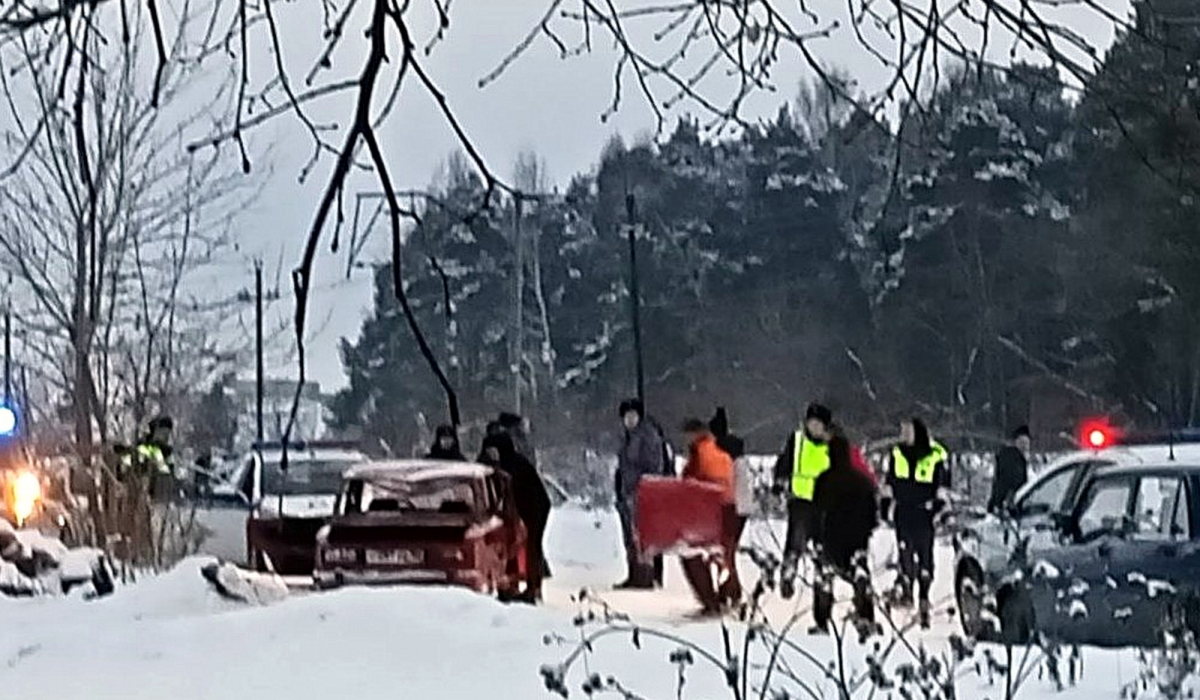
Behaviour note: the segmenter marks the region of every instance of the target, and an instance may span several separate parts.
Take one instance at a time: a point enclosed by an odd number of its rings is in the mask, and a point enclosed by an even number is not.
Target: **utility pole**
[[[637,390],[638,399],[645,407],[645,385],[640,312],[641,306],[639,277],[637,264],[636,245],[637,222],[635,197],[633,193],[627,192],[625,201],[627,217],[627,231],[629,254],[630,305],[634,338]]]
[[[11,308],[6,307],[4,317],[4,337],[3,341],[4,349],[4,402],[11,402],[12,398],[12,362],[11,339],[11,327],[12,319]]]
[[[255,295],[256,357],[256,442],[262,443],[264,439],[264,370],[263,347],[263,295],[262,266],[261,261],[255,260]]]
[[[514,197],[514,235],[516,248],[517,268],[516,272],[515,315],[516,319],[515,340],[515,358],[513,363],[514,385],[514,406],[516,415],[522,415],[522,368],[524,357],[524,324],[523,297],[525,278],[524,249],[521,224],[523,199],[521,194],[517,193]]]

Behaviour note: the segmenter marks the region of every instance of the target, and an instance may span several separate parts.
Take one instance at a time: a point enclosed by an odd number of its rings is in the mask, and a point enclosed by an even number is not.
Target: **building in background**
[[[296,382],[288,379],[269,379],[264,382],[263,410],[264,424],[264,439],[268,441],[280,440],[287,426],[296,396]],[[301,389],[295,424],[290,437],[295,441],[321,440],[326,434],[325,414],[326,400],[318,383],[308,381]],[[235,449],[240,452],[249,449],[255,440],[256,426],[256,382],[252,380],[240,380],[234,383],[233,396],[237,409],[237,432],[235,440]]]

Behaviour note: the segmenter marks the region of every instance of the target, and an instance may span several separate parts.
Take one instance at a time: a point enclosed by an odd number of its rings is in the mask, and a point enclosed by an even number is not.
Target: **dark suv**
[[[1164,632],[1200,631],[1200,523],[1197,517],[1200,464],[1163,463],[1093,467],[1059,510],[1050,509],[1040,537],[1023,534],[995,591],[996,616],[1001,638],[1022,642],[1035,632],[1058,641],[1106,646],[1152,646],[1161,642]]]
[[[1070,513],[1083,486],[1098,468],[1114,465],[1114,457],[1085,452],[1077,452],[1051,463],[1015,495],[1003,513],[986,515],[967,521],[956,539],[955,591],[964,633],[985,641],[995,637],[995,620],[985,612],[1007,594],[1006,577],[1010,575],[1018,545],[1023,542],[1036,549],[1051,547],[1056,541],[1054,520],[1056,513]]]

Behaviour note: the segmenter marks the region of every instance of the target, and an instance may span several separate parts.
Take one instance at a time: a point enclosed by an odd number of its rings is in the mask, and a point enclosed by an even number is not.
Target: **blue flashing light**
[[[10,407],[0,403],[0,437],[7,437],[13,435],[16,430],[18,421],[16,412]]]

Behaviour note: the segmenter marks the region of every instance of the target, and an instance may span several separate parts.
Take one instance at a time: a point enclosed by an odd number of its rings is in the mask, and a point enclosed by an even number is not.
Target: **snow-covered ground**
[[[581,635],[572,622],[580,607],[571,598],[585,587],[647,629],[657,628],[702,645],[720,657],[723,647],[719,623],[686,621],[693,608],[676,563],[670,562],[664,592],[613,592],[606,589],[625,574],[618,525],[613,514],[568,508],[555,511],[547,539],[553,573],[544,607],[505,606],[466,591],[429,588],[347,589],[321,594],[298,595],[266,607],[231,604],[212,593],[198,572],[205,558],[189,559],[169,573],[119,590],[112,597],[91,603],[76,598],[0,600],[0,697],[27,700],[284,700],[373,699],[526,700],[549,697],[538,668],[560,663]],[[667,659],[678,644],[644,636],[639,650],[624,633],[597,642],[587,660],[591,672],[614,677],[642,698],[676,697],[677,670]],[[1119,698],[1120,688],[1140,671],[1135,653],[1085,650],[1080,684],[1058,694],[1044,674],[1034,673],[1018,698]],[[949,617],[949,551],[939,551],[941,570],[933,598],[943,604],[932,631],[910,635],[914,645],[942,654],[957,626]],[[683,698],[729,698],[721,670],[699,663],[688,671]],[[1003,681],[991,685],[968,665],[959,683],[959,698],[1004,698]],[[835,659],[834,640],[794,633],[790,639],[820,659]],[[807,594],[790,603],[771,598],[767,613],[778,625],[810,605]],[[815,667],[793,664],[792,671],[832,699],[837,695]],[[756,522],[748,530],[747,540],[773,546],[778,527]],[[846,645],[848,668],[862,670],[868,649],[851,640]],[[891,553],[890,532],[881,532],[873,556],[880,569]],[[583,697],[584,666],[580,663],[566,680],[573,697]],[[757,641],[751,647],[752,678],[768,653]],[[890,656],[891,665],[908,660],[911,652],[899,648]],[[753,582],[754,569],[745,561],[744,578]]]

